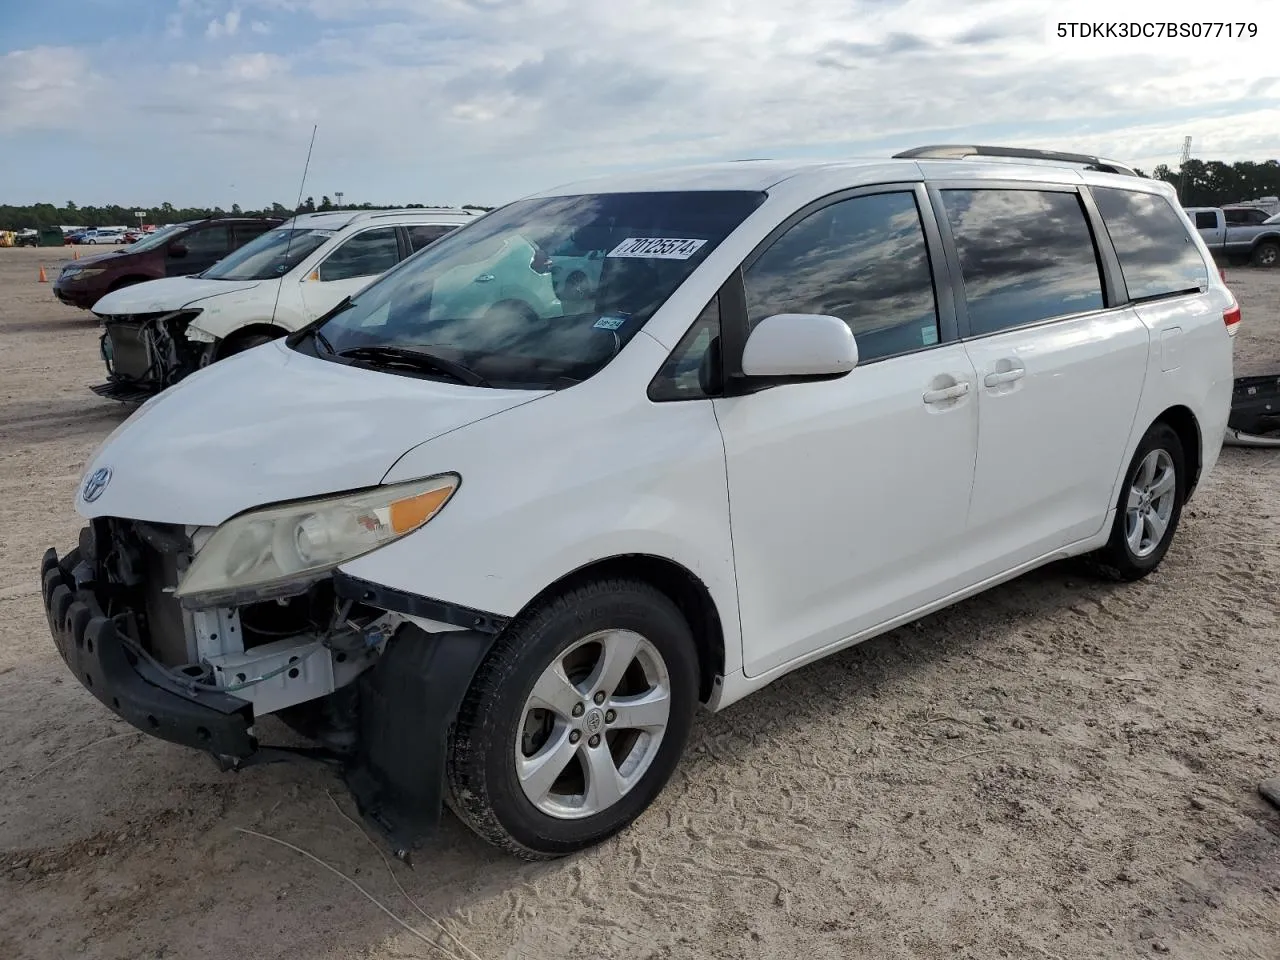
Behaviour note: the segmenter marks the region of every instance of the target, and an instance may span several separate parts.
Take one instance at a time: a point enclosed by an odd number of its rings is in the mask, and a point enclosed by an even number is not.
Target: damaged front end
[[[1238,446],[1280,448],[1280,373],[1268,375],[1235,378],[1225,443]]]
[[[187,335],[192,321],[201,313],[198,308],[139,314],[97,315],[103,330],[100,341],[102,356],[108,372],[108,382],[90,388],[98,395],[123,402],[142,401],[160,392],[211,361],[215,345],[212,337],[196,339]]]
[[[138,729],[168,741],[211,753],[224,771],[279,759],[316,758],[339,766],[362,812],[399,851],[411,849],[434,830],[441,812],[447,732],[469,682],[501,624],[445,605],[390,591],[334,571],[288,595],[238,598],[236,605],[191,607],[174,594],[196,551],[202,532],[196,528],[101,517],[82,530],[79,547],[61,559],[50,549],[41,564],[43,598],[54,641],[71,671],[99,701]],[[272,714],[318,745],[310,748],[268,747],[260,743],[262,718]]]

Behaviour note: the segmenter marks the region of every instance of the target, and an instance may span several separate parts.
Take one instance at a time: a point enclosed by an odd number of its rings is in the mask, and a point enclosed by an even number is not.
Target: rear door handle
[[[964,381],[948,387],[926,391],[923,396],[925,404],[941,404],[964,396],[970,391],[970,382]]]
[[[992,387],[1013,382],[1022,378],[1025,374],[1025,369],[1021,368],[992,373],[988,374],[984,380],[985,386]]]

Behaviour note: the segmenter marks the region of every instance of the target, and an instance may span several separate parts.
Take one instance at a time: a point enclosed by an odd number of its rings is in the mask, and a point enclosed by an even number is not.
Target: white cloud
[[[58,129],[79,121],[86,85],[91,78],[86,57],[82,51],[67,47],[37,47],[30,49],[13,51],[0,56],[0,131],[10,132],[37,129]],[[6,142],[5,150],[16,150],[11,157],[15,162],[20,155],[14,142]]]
[[[220,20],[214,17],[208,24],[206,30],[206,36],[211,39],[217,39],[223,36],[232,37],[238,32],[241,18],[241,11],[237,8],[233,8],[225,14],[225,17]]]
[[[270,52],[223,60],[205,48],[199,77],[155,80],[161,66],[144,57],[113,71],[114,107],[95,111],[85,122],[146,139],[163,135],[191,152],[190,175],[214,178],[234,163],[241,185],[261,175],[263,192],[275,193],[264,167],[283,149],[303,153],[313,123],[320,123],[313,170],[329,168],[356,194],[410,200],[427,191],[457,191],[459,200],[496,201],[604,169],[724,157],[877,155],[922,142],[1001,142],[1101,152],[1148,167],[1175,161],[1184,133],[1193,135],[1198,156],[1257,160],[1275,152],[1275,87],[1259,86],[1261,41],[1240,41],[1237,49],[1199,42],[1171,43],[1154,54],[1117,43],[1077,53],[1046,41],[1045,26],[1057,8],[1045,0],[846,0],[656,0],[626,8],[571,0],[238,0],[233,10],[211,0],[180,0],[180,10],[214,39],[271,35]]]

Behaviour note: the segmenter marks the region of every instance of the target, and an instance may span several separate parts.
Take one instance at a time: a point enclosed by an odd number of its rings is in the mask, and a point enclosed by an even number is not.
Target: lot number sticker
[[[613,258],[639,258],[685,260],[689,258],[701,248],[707,241],[703,239],[657,238],[627,238],[610,251],[606,256]]]

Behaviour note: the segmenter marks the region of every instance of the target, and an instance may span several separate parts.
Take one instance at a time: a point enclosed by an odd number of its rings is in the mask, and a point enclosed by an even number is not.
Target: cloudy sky
[[[159,203],[256,207],[295,200],[312,126],[319,126],[306,192],[316,197],[342,190],[348,202],[498,203],[568,180],[614,170],[739,157],[831,157],[877,155],[928,142],[996,142],[1097,152],[1145,166],[1176,162],[1183,135],[1193,135],[1196,157],[1229,160],[1280,157],[1280,15],[1276,0],[1232,0],[1230,16],[1260,22],[1259,38],[1227,42],[1051,41],[1053,10],[1081,19],[1089,8],[1046,0],[643,0],[629,4],[588,0],[0,0],[0,202]],[[1126,19],[1201,18],[1202,4],[1134,1],[1096,4],[1101,11],[1122,9]]]

